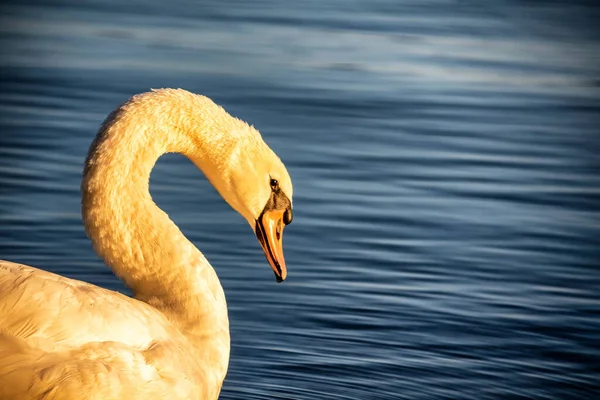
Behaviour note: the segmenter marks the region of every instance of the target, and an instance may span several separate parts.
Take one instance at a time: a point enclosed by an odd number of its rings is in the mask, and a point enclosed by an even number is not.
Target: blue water
[[[190,162],[177,154],[163,157],[152,176],[151,194],[215,266],[227,294],[232,332],[231,360],[221,399],[600,399],[600,51],[599,10],[580,2],[486,1],[173,1],[101,1],[28,1],[2,5],[0,28],[0,258],[24,263],[117,290],[127,291],[94,254],[80,221],[79,180],[87,149],[104,116],[132,94],[159,87],[180,87],[210,96],[231,113],[255,125],[287,165],[294,183],[294,223],[286,228],[284,244],[289,273],[287,282],[278,285],[247,222],[231,211]]]

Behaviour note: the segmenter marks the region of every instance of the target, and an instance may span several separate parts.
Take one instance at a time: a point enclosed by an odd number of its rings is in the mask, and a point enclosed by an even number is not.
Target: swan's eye
[[[274,190],[278,188],[278,180],[276,179],[270,179],[270,185],[273,190]]]

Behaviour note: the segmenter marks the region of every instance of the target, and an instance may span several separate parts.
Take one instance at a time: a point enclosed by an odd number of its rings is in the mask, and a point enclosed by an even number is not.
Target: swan
[[[108,116],[101,126],[85,161],[82,183],[82,217],[86,232],[99,256],[133,292],[133,298],[87,283],[8,261],[0,261],[0,399],[66,400],[71,399],[99,400],[116,399],[217,399],[227,371],[230,351],[229,325],[225,295],[216,273],[203,255],[152,200],[149,191],[149,177],[155,162],[163,153],[176,152],[185,155],[201,170],[227,203],[250,223],[279,283],[287,277],[282,248],[282,229],[292,221],[292,182],[284,165],[255,128],[233,117],[207,97],[179,89],[159,89],[133,96]]]

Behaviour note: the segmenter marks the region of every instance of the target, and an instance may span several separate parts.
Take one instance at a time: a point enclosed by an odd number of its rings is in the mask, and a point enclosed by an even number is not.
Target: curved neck
[[[227,132],[228,126],[201,126],[210,119],[191,115],[193,109],[189,100],[207,102],[201,107],[215,113],[226,112],[205,98],[181,91],[159,91],[134,97],[106,119],[90,149],[86,162],[82,184],[82,212],[87,234],[91,239],[96,251],[133,292],[136,298],[162,311],[192,343],[199,358],[221,363],[219,375],[224,379],[229,355],[229,332],[227,310],[224,294],[216,273],[202,254],[181,232],[165,213],[156,206],[149,193],[149,180],[151,171],[159,157],[166,152],[179,152],[191,158],[210,178],[212,171],[219,169],[219,158],[227,153],[228,143],[235,147]],[[193,144],[185,133],[191,123],[197,131],[207,133]],[[207,149],[217,140],[225,150],[220,152],[221,156],[215,156]],[[179,102],[173,100],[182,97],[186,97]]]

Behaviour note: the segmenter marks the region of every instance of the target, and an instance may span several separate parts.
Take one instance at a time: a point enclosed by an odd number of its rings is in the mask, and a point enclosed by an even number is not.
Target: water
[[[131,95],[155,87],[181,87],[210,96],[235,115],[255,125],[289,168],[295,187],[295,218],[284,234],[289,280],[277,286],[251,229],[220,198],[190,162],[177,155],[164,156],[152,176],[152,195],[215,266],[228,297],[232,337],[230,369],[220,398],[226,399],[600,399],[600,162],[600,34],[596,28],[600,12],[582,2],[487,1],[264,1],[254,2],[213,2],[21,1],[18,5],[3,4],[0,20],[0,126],[0,258],[25,263],[121,291],[123,287],[95,255],[83,231],[79,213],[79,181],[86,150],[104,116]]]

